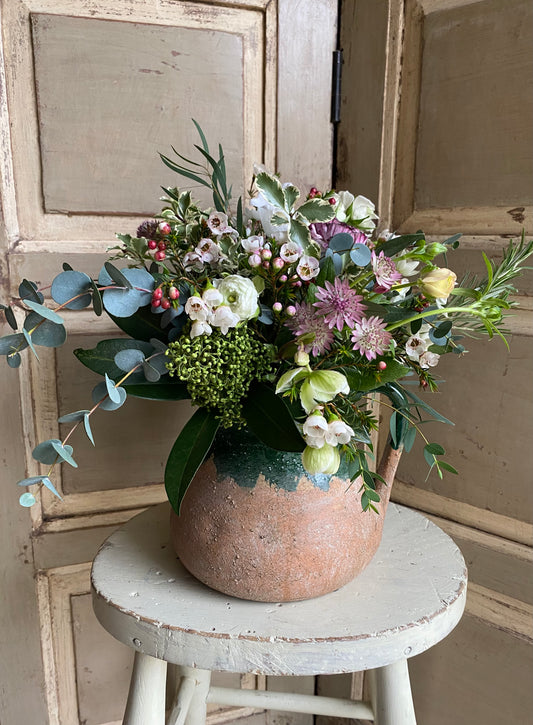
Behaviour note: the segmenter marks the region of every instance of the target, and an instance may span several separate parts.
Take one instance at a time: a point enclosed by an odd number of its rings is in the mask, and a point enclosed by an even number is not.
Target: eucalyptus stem
[[[400,320],[396,322],[387,325],[386,330],[390,332],[398,328],[403,327],[415,321],[441,313],[466,313],[480,317],[485,319],[485,314],[481,311],[479,311],[472,307],[451,307],[447,308],[442,308],[439,310],[432,309],[421,312],[409,318]]]

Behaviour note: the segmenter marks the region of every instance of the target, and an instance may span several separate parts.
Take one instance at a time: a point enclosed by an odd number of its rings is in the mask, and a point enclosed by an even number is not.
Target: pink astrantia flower
[[[402,275],[397,269],[392,259],[385,256],[384,252],[380,252],[379,257],[373,250],[371,260],[374,273],[379,290],[377,289],[374,291],[388,291],[394,284],[402,279]]]
[[[318,300],[314,305],[320,314],[324,316],[324,320],[331,329],[336,326],[339,331],[343,330],[344,323],[353,328],[355,322],[360,321],[363,312],[366,308],[365,304],[361,304],[362,296],[357,294],[355,290],[351,289],[348,281],[339,279],[337,276],[332,284],[328,281],[325,282],[325,288],[317,287],[316,296]]]
[[[296,303],[294,315],[285,323],[293,332],[296,337],[308,334],[314,334],[314,338],[312,342],[304,345],[304,352],[312,352],[312,355],[317,356],[322,354],[330,349],[334,339],[333,331],[327,326],[323,317],[318,315],[312,304],[305,303]]]
[[[356,323],[352,333],[351,339],[353,343],[353,349],[358,351],[369,360],[375,359],[378,354],[381,355],[387,350],[392,339],[392,335],[385,329],[386,323],[378,317],[371,317],[369,318],[364,318],[359,322]]]

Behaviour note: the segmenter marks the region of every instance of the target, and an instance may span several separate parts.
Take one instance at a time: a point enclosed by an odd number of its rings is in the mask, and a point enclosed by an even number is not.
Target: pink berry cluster
[[[166,257],[166,253],[167,245],[165,241],[158,241],[151,239],[148,242],[148,247],[151,251],[155,251],[154,258],[157,262],[163,261]],[[170,224],[167,222],[161,222],[158,226],[158,230],[161,235],[166,236],[170,234],[172,230]]]
[[[166,295],[162,286],[156,288],[152,294],[152,298],[151,303],[152,307],[160,307],[165,310],[170,308],[174,302],[176,302],[179,298],[179,291],[177,287],[173,285],[169,285],[166,290]]]

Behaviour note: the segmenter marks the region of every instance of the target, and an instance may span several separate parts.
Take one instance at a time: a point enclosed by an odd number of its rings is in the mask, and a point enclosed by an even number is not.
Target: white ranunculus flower
[[[228,305],[221,305],[214,311],[209,320],[212,325],[219,328],[222,334],[226,335],[229,329],[235,327],[240,320],[239,316],[232,311]]]
[[[351,216],[351,221],[359,221],[358,228],[368,231],[373,231],[376,225],[374,220],[379,218],[375,211],[375,205],[369,199],[359,194],[352,203]]]
[[[346,222],[349,217],[349,209],[353,202],[355,198],[353,194],[348,191],[339,191],[335,196],[337,200],[337,203],[335,211],[335,215],[338,220],[342,222]]]
[[[228,305],[232,312],[238,316],[240,320],[249,320],[256,314],[258,306],[258,293],[253,283],[250,279],[237,275],[230,275],[223,279],[214,280],[213,283],[222,295],[226,305]]]

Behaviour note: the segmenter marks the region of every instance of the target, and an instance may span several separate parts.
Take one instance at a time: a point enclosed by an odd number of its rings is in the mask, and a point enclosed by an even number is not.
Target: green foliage
[[[306,444],[295,424],[292,416],[283,399],[275,393],[271,387],[263,383],[256,382],[251,387],[248,395],[243,403],[243,416],[249,429],[265,444],[277,450],[302,452]]]
[[[220,424],[219,420],[212,412],[205,408],[199,408],[185,425],[175,442],[168,458],[165,470],[165,487],[168,498],[175,512],[179,515],[182,501],[190,483],[208,453]]]

